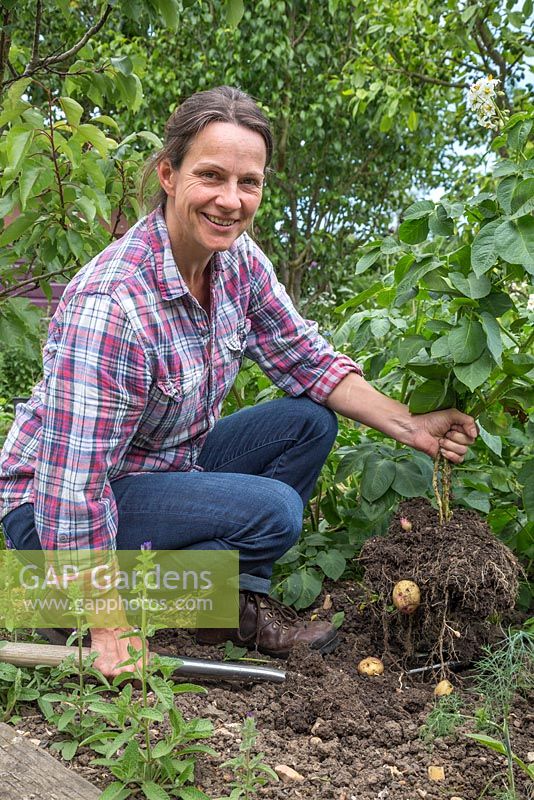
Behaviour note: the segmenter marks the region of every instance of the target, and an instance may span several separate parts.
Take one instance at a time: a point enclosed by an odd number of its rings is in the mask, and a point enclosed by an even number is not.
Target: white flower
[[[527,311],[534,311],[534,294],[530,294],[528,299],[527,306]]]
[[[468,91],[467,100],[468,107],[474,110],[478,120],[479,124],[488,129],[496,130],[499,128],[502,118],[502,113],[497,106],[496,99],[498,94],[497,87],[501,82],[490,75],[486,78],[482,78],[471,86]]]

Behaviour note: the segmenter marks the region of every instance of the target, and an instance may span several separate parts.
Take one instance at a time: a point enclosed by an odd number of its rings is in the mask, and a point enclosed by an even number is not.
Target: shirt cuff
[[[355,373],[363,377],[363,372],[362,368],[347,356],[339,355],[315,383],[311,387],[307,389],[306,393],[312,400],[323,405],[325,404],[330,394],[347,374]]]

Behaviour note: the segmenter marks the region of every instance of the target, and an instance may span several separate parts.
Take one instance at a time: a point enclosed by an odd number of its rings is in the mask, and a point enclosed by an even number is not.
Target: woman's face
[[[266,155],[265,142],[260,134],[232,123],[216,122],[210,124],[195,137],[179,169],[175,171],[167,159],[158,166],[160,182],[167,194],[166,219],[172,246],[180,266],[187,268],[207,263],[213,252],[227,250],[232,244],[250,225],[261,201]]]

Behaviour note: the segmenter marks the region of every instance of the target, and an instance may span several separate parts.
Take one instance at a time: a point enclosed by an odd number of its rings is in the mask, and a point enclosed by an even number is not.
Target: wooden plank
[[[81,776],[69,769],[40,747],[8,725],[0,722],[0,795],[3,800],[96,800],[102,795],[100,790]]]

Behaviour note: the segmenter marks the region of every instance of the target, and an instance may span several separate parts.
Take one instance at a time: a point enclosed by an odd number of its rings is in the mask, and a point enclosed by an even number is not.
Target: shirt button
[[[66,542],[70,539],[69,538],[68,534],[60,534],[58,537],[58,541],[62,542]]]

